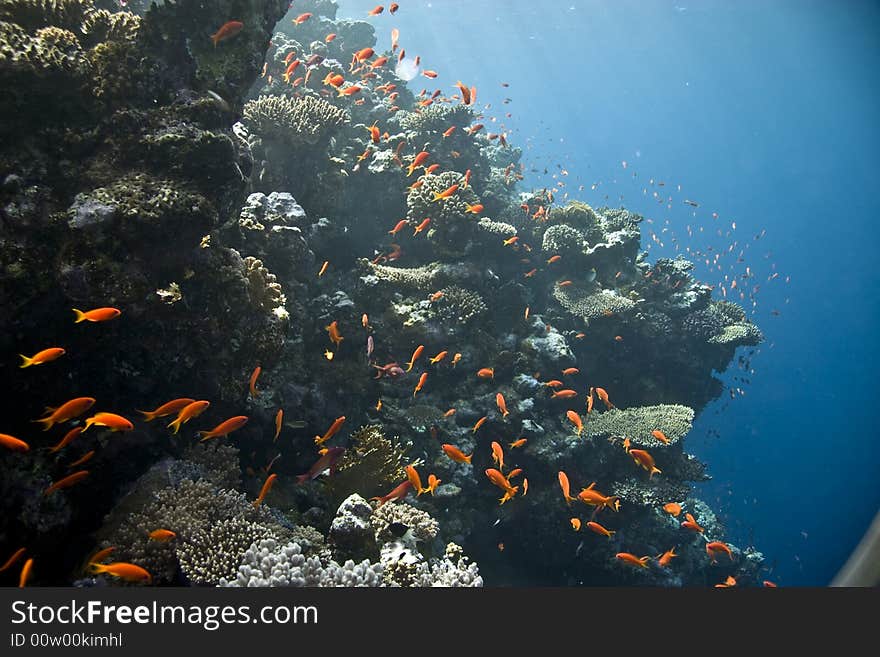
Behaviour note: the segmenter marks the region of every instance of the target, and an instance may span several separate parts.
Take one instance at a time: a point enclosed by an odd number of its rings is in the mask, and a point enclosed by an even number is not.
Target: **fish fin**
[[[44,425],[42,430],[47,431],[53,426],[54,422],[50,416],[46,418],[39,419],[32,422],[39,423]]]
[[[144,422],[149,422],[153,420],[157,417],[153,412],[148,412],[139,410],[135,412],[141,413],[144,417]]]
[[[33,359],[21,354],[18,355],[22,358],[22,364],[18,367],[23,368],[25,368],[30,366],[34,364],[34,363]]]
[[[473,455],[465,456],[465,460],[468,464],[472,464],[471,463]]]
[[[75,323],[81,323],[79,322],[85,321],[85,314],[81,311],[75,308],[72,309],[75,314]]]

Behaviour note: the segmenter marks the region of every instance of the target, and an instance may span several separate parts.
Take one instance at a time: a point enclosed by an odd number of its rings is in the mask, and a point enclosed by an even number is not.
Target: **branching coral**
[[[341,565],[334,561],[323,560],[317,556],[307,557],[298,543],[293,542],[282,545],[272,538],[259,541],[246,550],[234,579],[220,579],[220,586],[239,587],[291,586],[298,587],[371,587],[382,586],[382,568],[380,564],[372,564],[367,559],[358,564],[350,560]]]
[[[422,291],[427,291],[435,286],[441,267],[436,263],[414,268],[406,268],[375,264],[366,259],[362,259],[358,262],[362,269],[369,272],[382,282],[389,283],[396,287]]]
[[[355,492],[368,496],[386,492],[388,487],[398,484],[406,478],[404,470],[408,448],[402,445],[396,440],[386,438],[380,425],[367,425],[360,428],[352,434],[350,444],[340,462],[336,473],[327,479],[327,485],[334,499],[340,500]]]
[[[334,129],[350,121],[347,112],[315,96],[307,96],[301,99],[293,99],[283,96],[262,96],[245,104],[243,113],[246,124],[256,134],[285,141],[293,145],[314,144],[329,136]]]
[[[403,502],[397,503],[385,503],[373,511],[370,522],[374,532],[376,541],[381,544],[393,540],[394,535],[389,528],[394,524],[405,526],[407,530],[412,532],[414,538],[421,541],[431,541],[438,535],[439,525],[428,513]]]
[[[554,286],[553,296],[563,308],[573,315],[581,318],[587,323],[600,317],[624,313],[632,309],[635,305],[633,301],[621,296],[614,291],[605,289],[594,293],[579,284],[565,287]]]
[[[456,324],[467,324],[482,316],[487,310],[487,306],[482,296],[477,292],[458,286],[449,286],[439,290],[444,294],[435,304],[435,312],[440,319],[446,322],[452,322]]]
[[[670,446],[680,440],[690,431],[694,417],[694,410],[686,406],[662,404],[624,409],[611,409],[600,413],[594,412],[584,423],[584,434],[590,437],[611,436],[628,437],[635,447],[662,447],[663,443],[652,436],[654,430],[662,431],[669,440]]]
[[[427,136],[433,133],[439,134],[447,130],[452,126],[456,126],[459,130],[473,121],[473,112],[470,107],[461,104],[449,105],[434,104],[417,112],[411,112],[401,113],[399,120],[401,127],[405,130]]]
[[[421,186],[410,189],[407,195],[407,217],[417,224],[430,217],[428,238],[443,256],[458,255],[464,252],[475,233],[476,222],[467,211],[467,206],[479,203],[479,199],[470,186],[464,187],[464,176],[456,171],[446,171],[437,175],[433,174],[424,175],[420,178]],[[435,200],[435,196],[449,189],[454,185],[458,185],[458,189],[448,197]]]
[[[691,335],[712,344],[717,344],[738,346],[743,345],[756,345],[763,341],[763,334],[757,326],[747,320],[743,309],[735,303],[724,301],[717,301],[711,303],[708,307],[689,314],[682,321],[682,328]]]

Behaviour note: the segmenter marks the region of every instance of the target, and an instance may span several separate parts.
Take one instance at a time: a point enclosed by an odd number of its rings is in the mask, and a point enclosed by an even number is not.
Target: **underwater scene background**
[[[0,404],[0,585],[444,586],[523,585],[716,586],[827,585],[880,506],[879,465],[873,449],[878,272],[870,256],[877,213],[878,7],[872,2],[479,2],[415,0],[384,5],[356,0],[208,0],[154,5],[138,0],[5,0],[0,3],[0,369],[5,385]]]

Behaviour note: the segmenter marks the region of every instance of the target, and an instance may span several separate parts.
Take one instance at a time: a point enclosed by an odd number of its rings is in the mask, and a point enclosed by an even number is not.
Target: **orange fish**
[[[160,406],[153,411],[136,411],[144,415],[144,421],[149,422],[157,418],[164,417],[178,412],[184,407],[196,401],[190,398],[180,398],[168,402]]]
[[[409,361],[407,370],[405,371],[407,372],[411,371],[414,364],[416,360],[420,357],[424,350],[424,345],[419,345],[414,351],[412,355],[411,361]]]
[[[610,508],[616,512],[619,511],[620,503],[617,496],[606,496],[594,488],[595,481],[579,493],[578,498],[587,505],[594,506],[599,510],[603,508]]]
[[[25,563],[21,571],[19,578],[19,582],[18,587],[23,588],[25,587],[30,577],[32,569],[33,563],[33,558],[29,558]]]
[[[697,533],[704,533],[704,528],[699,525],[692,514],[686,512],[685,516],[686,520],[681,523],[681,527]]]
[[[261,373],[261,367],[257,366],[253,371],[250,377],[249,382],[249,391],[251,396],[255,398],[260,394],[255,387],[256,382]]]
[[[299,15],[294,19],[292,21],[293,24],[299,25],[303,23],[312,17],[312,13],[307,12]]]
[[[448,352],[444,350],[440,352],[435,356],[429,359],[430,364],[435,364],[440,362],[447,356]]]
[[[268,476],[262,486],[259,494],[256,500],[252,503],[255,508],[259,507],[271,489],[275,482],[277,478],[277,474],[272,473]]]
[[[159,542],[167,542],[175,538],[176,538],[176,533],[170,530],[164,529],[157,529],[149,532],[149,539]]]
[[[523,472],[522,468],[516,468],[508,473],[507,477],[508,481],[509,482]]]
[[[338,97],[346,96],[350,96],[355,94],[361,91],[361,87],[356,85],[352,85],[343,89],[339,89],[338,93]]]
[[[674,552],[674,548],[672,548],[665,552],[660,556],[658,558],[658,564],[662,567],[668,567],[672,559],[681,556]]]
[[[462,189],[463,188],[467,188],[469,184],[471,179],[472,173],[471,169],[467,169],[463,177]]]
[[[95,322],[101,322],[111,320],[121,315],[121,311],[115,308],[108,307],[94,309],[86,312],[81,311],[76,308],[72,309],[75,314],[75,323],[79,323],[84,321]]]
[[[416,386],[413,393],[413,397],[415,397],[416,393],[420,391],[423,387],[428,376],[427,372],[422,373]]]
[[[682,507],[677,503],[671,502],[666,504],[662,506],[662,510],[674,517],[678,517],[682,511]]]
[[[734,587],[738,584],[735,578],[729,575],[724,582],[714,585],[715,588],[729,588]]]
[[[538,270],[535,268],[524,274],[524,277],[530,278],[531,277],[535,275],[535,274]]]
[[[377,125],[373,123],[373,125],[366,128],[370,134],[371,140],[374,144],[378,144],[380,141],[380,131]]]
[[[501,500],[501,504],[503,504],[514,496],[520,487],[516,486],[511,486],[508,481],[500,471],[492,468],[485,469],[485,474],[493,484],[505,491],[505,496]]]
[[[47,363],[56,360],[67,352],[62,348],[56,347],[42,350],[37,353],[32,357],[28,357],[22,354],[19,354],[22,360],[22,364],[18,367],[24,368]]]
[[[442,133],[443,138],[445,138],[449,137],[453,134],[457,127],[453,125],[453,126],[449,127],[447,130]]]
[[[324,261],[318,273],[318,277],[322,277],[323,275],[326,271],[329,265],[329,261]]]
[[[26,452],[30,449],[28,443],[10,435],[0,433],[0,447],[19,452]]]
[[[481,368],[477,373],[478,378],[483,378],[494,379],[494,368]]]
[[[88,564],[94,563],[98,563],[109,557],[115,550],[116,548],[112,546],[102,549],[93,554],[88,560]]]
[[[427,489],[423,488],[421,480],[416,468],[412,465],[405,466],[405,470],[408,480],[416,494],[418,498],[423,492],[427,492]]]
[[[100,412],[86,419],[83,432],[93,425],[108,428],[111,432],[128,431],[133,430],[133,424],[127,419],[117,414],[104,412]]]
[[[573,398],[577,396],[577,392],[568,388],[563,390],[558,390],[553,392],[550,398],[555,398],[566,399]]]
[[[559,470],[558,476],[558,480],[565,500],[568,505],[576,499],[570,496],[570,484],[567,476],[565,472]]]
[[[299,59],[295,59],[290,62],[285,71],[283,75],[285,82],[289,82],[293,72],[301,65],[301,61]]]
[[[431,218],[426,218],[415,228],[413,236],[414,237],[427,228],[431,221]]]
[[[383,5],[378,5],[368,12],[369,17],[370,16],[375,16],[382,13],[384,9]]]
[[[633,566],[643,568],[648,568],[647,564],[650,558],[649,556],[638,557],[630,553],[624,552],[620,552],[614,556],[619,560]]]
[[[58,490],[72,486],[88,477],[90,472],[86,470],[81,470],[64,477],[53,483],[44,491],[44,497]]]
[[[283,409],[279,409],[275,417],[275,433],[273,438],[273,442],[277,441],[282,429],[283,413]]]
[[[576,340],[577,339],[582,339],[586,337],[586,334],[582,332],[580,332],[575,335]]]
[[[49,415],[41,419],[33,421],[44,425],[42,431],[48,431],[53,425],[65,422],[81,415],[91,408],[95,402],[95,397],[76,397],[56,408],[47,407],[46,411]]]
[[[142,582],[151,583],[152,578],[149,572],[143,568],[134,564],[123,562],[115,562],[108,564],[91,563],[90,566],[95,574],[107,574],[128,582]]]
[[[526,444],[527,440],[526,438],[521,438],[509,443],[509,447],[512,449],[520,448]]]
[[[564,385],[562,381],[556,380],[552,380],[547,382],[543,383],[544,386],[552,388],[558,388],[563,386]]]
[[[21,547],[12,554],[9,558],[0,568],[0,572],[4,572],[6,570],[10,568],[17,563],[20,558],[26,553],[26,548]]]
[[[466,204],[466,213],[479,214],[484,210],[484,205],[479,203],[475,204]]]
[[[560,255],[553,255],[546,261],[548,265],[553,264],[561,260],[562,256]]]
[[[564,376],[577,374],[579,373],[579,369],[575,367],[570,367],[563,370],[562,373]]]
[[[381,410],[383,405],[381,399],[379,399],[376,404],[375,409],[376,411],[380,411]]]
[[[594,405],[594,389],[592,386],[589,391],[589,394],[587,398],[587,413],[591,415]]]
[[[622,336],[618,335],[614,336],[615,341],[620,342],[624,341],[623,340]]]
[[[396,51],[398,47],[399,34],[399,30],[396,28],[392,28],[391,33],[391,40],[392,52]]]
[[[434,79],[438,76],[437,72],[432,70],[422,70],[422,75],[428,78]]]
[[[370,47],[365,47],[355,53],[353,57],[357,62],[361,62],[365,61],[374,55],[374,50]]]
[[[503,450],[501,446],[498,442],[494,441],[491,444],[492,456],[493,462],[498,465],[498,469],[503,472],[504,466],[504,455]]]
[[[337,37],[336,33],[328,33],[325,38],[325,42],[328,43],[332,42]]]
[[[464,85],[461,81],[457,81],[455,85],[460,91],[461,95],[462,103],[466,105],[472,104],[473,100],[471,97],[470,89]]]
[[[653,437],[664,444],[669,444],[669,440],[663,432],[659,430],[653,430],[651,433]]]
[[[629,438],[625,437],[623,441],[622,445],[626,453],[629,453],[631,448],[631,442]]]
[[[476,433],[476,431],[488,420],[487,416],[484,416],[477,420],[472,430],[472,433]]]
[[[412,163],[408,166],[407,176],[410,176],[417,167],[422,166],[429,156],[429,153],[426,151],[420,151],[414,158]]]
[[[375,500],[379,502],[377,507],[390,501],[395,501],[404,499],[413,485],[407,480],[397,486],[385,496],[371,498],[371,500]]]
[[[392,230],[387,232],[392,235],[396,235],[403,227],[407,226],[409,222],[405,219],[401,219],[395,226]]]
[[[607,392],[602,388],[596,386],[595,391],[600,400],[603,402],[608,410],[609,410],[615,407],[609,400]]]
[[[323,84],[333,86],[337,88],[341,86],[344,82],[344,77],[339,74],[333,74],[332,72],[328,72],[323,81]]]
[[[218,29],[218,31],[210,37],[215,48],[219,42],[235,36],[240,33],[244,26],[242,22],[238,21],[228,21]]]
[[[453,368],[461,359],[462,355],[461,353],[456,353],[453,357],[452,362]]]
[[[465,463],[470,464],[473,455],[466,455],[458,448],[450,444],[443,444],[441,447],[445,454],[450,458],[457,463]]]
[[[69,444],[83,431],[83,427],[75,427],[68,432],[62,439],[61,441],[50,449],[50,453],[56,453]]]
[[[712,541],[707,543],[705,547],[707,555],[710,557],[712,562],[715,563],[719,554],[726,553],[730,560],[733,561],[734,559],[731,549],[726,543],[719,541]]]
[[[91,450],[85,454],[74,462],[69,464],[66,468],[73,468],[82,465],[87,462],[95,455],[96,451],[95,450]]]
[[[226,420],[218,425],[213,429],[209,431],[199,431],[198,434],[203,442],[215,438],[228,436],[228,434],[242,427],[247,423],[249,418],[246,416],[236,416]]]
[[[496,394],[496,404],[498,408],[502,413],[503,418],[510,414],[509,413],[506,407],[506,403],[503,396],[500,392]]]
[[[389,12],[390,14],[394,14],[398,9],[400,4],[396,3],[391,3],[389,6]]]
[[[344,339],[339,332],[338,326],[338,322],[335,320],[325,327],[328,332],[329,337],[331,341],[335,343],[338,349],[340,344],[343,339]]]
[[[568,410],[566,414],[568,420],[573,423],[577,430],[577,435],[580,436],[582,435],[583,427],[582,421],[580,417],[576,412],[572,410]]]
[[[444,413],[444,417],[450,417],[454,415],[456,411],[456,409],[454,408],[450,408]]]
[[[574,531],[578,532],[581,530],[582,524],[581,520],[578,518],[571,518],[570,521],[571,525],[574,530]]]
[[[316,435],[314,441],[316,445],[321,445],[326,442],[337,433],[347,418],[345,416],[341,416],[334,420],[334,421],[322,437]]]
[[[484,127],[484,124],[480,123],[478,123],[466,129],[466,131],[469,135],[473,135]]]
[[[570,280],[566,280],[558,282],[557,281],[557,286],[560,287],[566,287],[572,285],[572,281]]]
[[[773,582],[768,580],[764,580],[762,584],[764,588],[778,588],[777,584]]]
[[[445,296],[445,294],[443,291],[439,291],[430,295],[429,300],[432,303],[437,301]]]
[[[210,406],[210,402],[205,400],[200,400],[192,403],[184,407],[179,413],[176,419],[166,426],[169,428],[174,428],[173,434],[177,434],[182,425],[200,415]]]
[[[595,533],[610,538],[615,532],[607,529],[600,524],[592,521],[587,523],[587,527]]]
[[[523,483],[523,496],[524,498],[527,494],[529,486],[527,478],[524,478]]]
[[[450,186],[442,192],[434,192],[432,202],[436,202],[440,200],[450,198],[458,189],[460,185],[456,183]]]
[[[630,449],[628,453],[632,456],[635,463],[644,469],[649,472],[649,479],[652,478],[654,473],[661,473],[661,470],[656,467],[654,459],[647,451],[639,449]]]
[[[425,490],[426,492],[430,492],[433,496],[437,487],[441,482],[434,474],[430,474],[428,478],[428,484]]]

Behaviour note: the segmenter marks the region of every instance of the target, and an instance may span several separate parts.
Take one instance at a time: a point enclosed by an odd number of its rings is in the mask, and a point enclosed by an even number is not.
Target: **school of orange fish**
[[[492,467],[483,471],[489,484],[501,490],[500,505],[528,494],[529,481],[521,467],[512,467],[509,456],[528,442],[523,436],[508,443],[507,464],[505,450],[498,441],[491,442]],[[604,509],[619,512],[619,498],[601,493],[594,481],[573,497],[567,473],[559,470],[558,481],[565,505],[580,502],[593,509],[585,527],[600,537],[611,538],[615,532],[595,520]],[[388,65],[389,56],[378,56],[369,46],[354,53],[349,70],[353,76],[360,76],[356,83],[338,74],[328,74],[322,83],[337,90],[337,97],[354,97],[376,76],[373,70]],[[181,397],[162,404],[151,411],[140,411],[143,423],[174,416],[167,426],[174,433],[209,409],[210,401]],[[312,480],[323,474],[332,475],[346,448],[325,446],[339,431],[347,418],[337,417],[323,435],[316,435],[317,459],[309,471],[297,477],[297,484]],[[70,429],[50,451],[58,453],[93,426],[113,432],[133,431],[133,422],[119,414],[102,410],[86,418],[83,425]],[[136,564],[121,562],[101,563],[112,555],[113,546],[97,552],[87,560],[91,571],[131,582],[151,583],[151,574]],[[378,505],[405,499],[411,491],[417,496],[434,492],[442,481],[434,474],[428,474],[426,487],[414,465],[405,467],[407,479],[382,496],[372,498]],[[90,397],[78,397],[46,410],[46,416],[35,420],[45,430],[76,420],[91,410],[97,400]],[[583,415],[572,408],[564,412],[576,435],[580,437],[597,400],[610,410],[614,407],[606,390],[593,385],[585,395]],[[440,88],[430,95],[423,88],[417,104],[421,109],[435,103],[475,104],[478,89],[456,81],[457,94],[442,97]],[[55,480],[42,494],[48,496],[86,481],[90,471],[81,468],[96,454],[93,449],[65,467],[74,471]],[[714,564],[721,555],[733,561],[734,554],[726,543],[708,538],[691,513],[685,513],[681,531],[697,533],[704,538],[706,555]],[[405,142],[399,143],[394,158],[410,177],[420,168],[427,174],[435,173],[440,165],[428,163],[432,154],[423,150],[408,156],[402,152]],[[655,557],[619,552],[613,556],[623,565],[646,569],[652,558],[661,568],[670,568],[677,555],[674,547]],[[550,397],[573,404],[581,394],[564,382],[580,373],[574,366],[561,371],[562,378],[542,382],[551,392]],[[281,78],[294,88],[308,81],[313,68],[289,53]],[[636,467],[646,470],[648,479],[662,473],[649,451],[631,448],[629,438],[621,437],[622,448],[631,456]],[[201,441],[227,437],[249,421],[245,415],[230,417],[211,429],[197,432]],[[378,371],[376,378],[387,376],[395,378],[413,370],[426,348],[419,344],[403,370],[396,362],[370,365]],[[123,313],[117,308],[98,308],[83,312],[73,308],[75,323],[100,323],[116,319]],[[45,365],[66,355],[63,347],[50,347],[30,356],[21,355],[21,369]],[[520,206],[524,213],[536,221],[546,220],[554,198],[554,189],[544,189],[537,204]],[[239,21],[228,21],[210,37],[215,47],[240,33],[245,26]],[[324,327],[333,346],[325,351],[326,360],[333,360],[344,338],[337,320]],[[452,444],[441,444],[441,450],[452,462],[470,465],[473,457]],[[0,447],[17,452],[27,452],[31,445],[16,437],[0,432]],[[468,168],[461,182],[433,195],[433,203],[450,198],[470,183],[471,172]],[[264,501],[278,478],[270,471],[274,460],[265,469],[267,476],[254,503],[255,508]],[[430,217],[414,226],[402,218],[388,233],[394,236],[406,227],[414,228],[413,238],[428,229]],[[173,529],[157,528],[149,533],[150,540],[165,542],[176,539]],[[27,555],[27,549],[21,546],[0,567],[0,573],[10,569]],[[24,587],[32,575],[35,560],[27,558],[20,571],[19,586]],[[376,144],[389,137],[375,123],[367,128],[369,143]],[[493,366],[481,367],[473,374],[490,385],[496,380]],[[262,369],[256,366],[247,385],[252,398],[261,394],[256,385]],[[503,245],[528,253],[532,250],[516,236],[503,240]],[[375,86],[392,104],[398,96],[393,83]],[[662,511],[677,519],[684,509],[676,502],[662,504]],[[427,359],[429,366],[440,367],[451,351],[445,349]],[[428,370],[420,372],[412,397],[423,391],[430,375]],[[273,442],[277,441],[283,429],[283,409],[277,409]],[[502,392],[494,396],[503,420],[510,415]],[[368,336],[368,357],[372,350],[372,327],[365,312],[361,323]],[[399,246],[392,245],[394,250],[375,259],[374,263],[392,261],[399,255]],[[504,173],[506,180],[524,178],[511,164]],[[584,524],[578,516],[570,517],[571,530],[580,532]],[[659,442],[669,443],[661,426],[651,432]],[[399,30],[392,29],[392,53],[398,51]],[[481,204],[467,205],[466,211],[477,216],[484,209]],[[717,588],[735,587],[737,581],[729,575]],[[313,16],[304,12],[292,21],[300,26]],[[485,415],[475,423],[471,432],[476,434],[489,417]],[[472,136],[486,126],[478,122],[465,131]],[[463,356],[456,351],[448,361],[454,369]],[[555,255],[546,260],[546,268],[558,263],[563,256]],[[436,71],[422,70],[422,75],[430,80],[439,77]],[[488,135],[506,146],[506,133]],[[323,277],[331,263],[325,260],[316,276]],[[368,145],[358,162],[371,158],[372,150]],[[384,13],[380,4],[367,14],[372,17]],[[307,69],[303,77],[293,77],[300,65]],[[420,188],[424,179],[418,178],[408,189]],[[441,299],[442,291],[430,295],[431,303]],[[399,5],[392,2],[387,13],[397,13]],[[572,284],[571,280],[556,281],[561,288]],[[531,278],[539,269],[533,268],[523,275]],[[377,400],[374,411],[382,411],[382,399]],[[457,127],[451,126],[442,136],[449,137]],[[265,64],[261,76],[272,78]],[[449,408],[444,417],[455,415],[456,408]],[[403,60],[406,52],[400,47],[398,62]],[[331,43],[336,37],[332,32],[324,38]],[[396,112],[400,107],[390,104],[387,111]],[[526,306],[523,318],[527,320],[531,310]],[[775,587],[774,582],[764,581],[764,587]],[[697,202],[686,200],[687,204],[697,208]],[[737,288],[734,278],[729,289]]]

